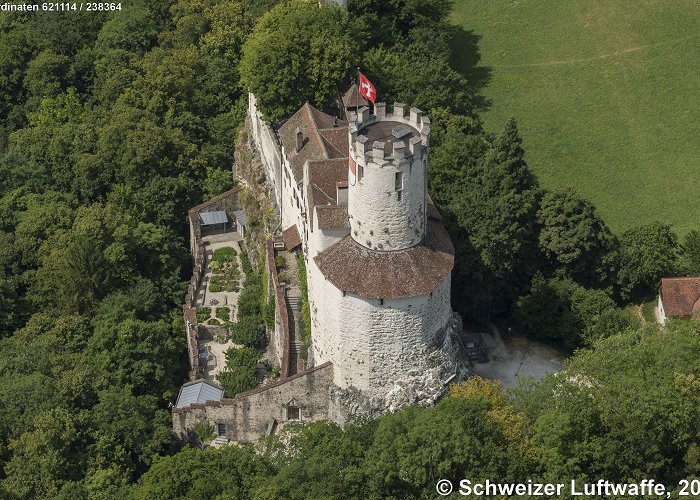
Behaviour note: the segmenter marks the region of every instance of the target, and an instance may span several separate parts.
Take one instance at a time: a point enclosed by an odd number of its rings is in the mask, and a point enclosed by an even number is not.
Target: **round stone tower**
[[[405,116],[405,104],[395,102],[393,113],[387,115],[385,103],[375,103],[375,113],[371,115],[367,107],[361,108],[356,115],[350,114],[350,132],[348,208],[351,237],[362,246],[377,251],[389,251],[406,249],[419,244],[426,235],[427,156],[430,121],[420,110],[413,108]]]

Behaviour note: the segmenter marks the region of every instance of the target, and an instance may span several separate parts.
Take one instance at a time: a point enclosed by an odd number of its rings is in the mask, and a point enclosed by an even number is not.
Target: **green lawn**
[[[700,204],[698,200],[700,173],[700,3],[696,0],[517,0],[456,0],[452,21],[462,28],[453,39],[457,53],[455,63],[477,87],[478,92],[488,103],[482,113],[487,130],[497,132],[511,115],[518,120],[529,163],[544,187],[573,186],[595,203],[608,224],[618,232],[636,223],[657,220],[671,223],[681,235],[693,227],[700,228]],[[476,38],[481,59],[474,68]]]

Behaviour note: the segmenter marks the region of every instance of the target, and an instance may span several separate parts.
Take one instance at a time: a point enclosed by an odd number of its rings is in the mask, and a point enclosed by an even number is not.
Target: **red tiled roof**
[[[309,173],[309,182],[317,186],[335,205],[337,202],[337,182],[347,181],[348,171],[348,159],[346,157],[330,160],[309,162],[308,175]]]
[[[664,310],[666,317],[673,317],[690,318],[694,310],[700,310],[700,277],[687,277],[683,278],[663,278],[659,289]]]
[[[348,145],[347,128],[347,122],[338,120],[306,103],[279,128],[279,135],[287,157],[292,167],[292,172],[297,183],[302,182],[303,166],[307,160],[322,160],[347,156]],[[302,147],[298,153],[296,150],[296,131],[297,127],[301,131],[303,139]],[[340,137],[344,139],[345,146]]]
[[[441,223],[429,219],[427,235],[419,245],[405,250],[383,252],[371,250],[358,244],[349,235],[314,258],[322,274],[338,289],[366,298],[376,298],[393,299],[426,295],[432,292],[450,273],[454,264],[454,248],[447,232]]]
[[[297,228],[296,223],[282,232],[282,238],[285,245],[288,250],[291,250],[302,244],[299,232]]]
[[[343,126],[339,126],[334,128],[319,130],[320,133],[324,140],[329,157],[334,158],[347,158],[349,155],[349,146],[348,129],[344,121]]]
[[[359,93],[357,85],[353,83],[343,96],[343,103],[346,109],[351,108],[356,108],[370,105],[364,97],[362,97]]]
[[[318,220],[318,225],[319,229],[328,230],[346,230],[350,228],[349,223],[347,207],[331,205],[317,205],[316,208]]]

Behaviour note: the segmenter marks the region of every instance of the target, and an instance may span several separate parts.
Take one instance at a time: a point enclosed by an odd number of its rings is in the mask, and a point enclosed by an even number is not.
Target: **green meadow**
[[[455,65],[463,71],[478,94],[486,129],[496,133],[510,116],[516,117],[523,137],[528,162],[545,188],[572,186],[597,205],[599,212],[617,233],[635,224],[656,220],[670,223],[681,235],[700,224],[700,0],[455,0],[452,22],[459,27],[453,40],[456,50]]]

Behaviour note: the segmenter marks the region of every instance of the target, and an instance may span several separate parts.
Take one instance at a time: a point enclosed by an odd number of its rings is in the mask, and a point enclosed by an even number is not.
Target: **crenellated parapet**
[[[395,103],[392,112],[387,113],[385,103],[376,103],[372,114],[367,106],[349,115],[349,175],[348,208],[352,238],[358,243],[372,250],[389,251],[409,248],[420,243],[425,238],[427,199],[427,157],[431,120],[415,107],[407,111],[404,103]]]

